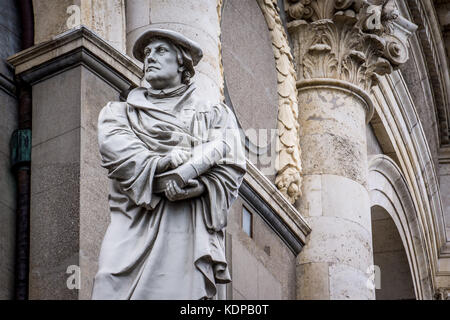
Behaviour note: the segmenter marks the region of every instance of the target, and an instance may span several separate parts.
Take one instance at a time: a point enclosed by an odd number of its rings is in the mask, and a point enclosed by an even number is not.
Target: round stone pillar
[[[312,228],[305,246],[297,258],[297,298],[302,299],[375,299],[374,283],[370,201],[367,189],[367,153],[366,126],[373,113],[373,106],[368,93],[379,77],[389,73],[408,59],[407,40],[415,26],[399,16],[393,0],[389,0],[377,6],[368,1],[313,0],[287,0],[286,5],[289,32],[292,40],[294,57],[297,69],[300,139],[303,173],[302,197],[296,206]]]
[[[373,109],[369,96],[362,90],[348,82],[331,79],[300,80],[297,85],[299,100],[300,143],[302,150],[303,178],[302,192],[304,196],[300,203],[300,210],[305,216],[312,230],[309,240],[297,258],[297,267],[298,279],[297,286],[299,299],[374,299],[374,289],[370,286],[367,272],[373,263],[370,206],[369,194],[366,188],[367,178],[366,122]]]
[[[126,6],[127,26],[127,54],[132,57],[132,48],[137,38],[149,28],[163,28],[176,31],[199,43],[203,51],[204,56],[196,68],[196,74],[193,79],[199,88],[200,86],[205,93],[204,99],[216,102],[222,101],[223,81],[220,48],[220,11],[222,0],[132,0],[127,0]]]

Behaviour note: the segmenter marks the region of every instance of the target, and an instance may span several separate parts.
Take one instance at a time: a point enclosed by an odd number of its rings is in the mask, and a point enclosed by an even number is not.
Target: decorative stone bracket
[[[298,79],[329,78],[344,80],[354,84],[367,91],[377,83],[377,77],[390,73],[396,68],[408,60],[408,39],[418,26],[399,16],[394,0],[288,0],[287,13],[289,18],[288,29],[292,37],[296,62]]]

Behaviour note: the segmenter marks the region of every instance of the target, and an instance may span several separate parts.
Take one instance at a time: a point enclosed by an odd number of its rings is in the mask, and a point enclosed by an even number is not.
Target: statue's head
[[[137,40],[133,48],[133,53],[136,58],[144,64],[144,77],[149,84],[155,89],[162,89],[175,87],[183,83],[188,85],[191,78],[195,73],[194,67],[200,60],[203,54],[198,44],[178,33],[170,30],[158,29],[150,29],[143,33]]]

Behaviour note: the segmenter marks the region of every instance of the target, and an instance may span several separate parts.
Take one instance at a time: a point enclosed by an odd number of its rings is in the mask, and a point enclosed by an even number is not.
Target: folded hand
[[[204,192],[205,188],[204,184],[198,180],[194,179],[191,179],[185,188],[180,188],[175,181],[171,180],[167,183],[165,193],[166,197],[171,201],[175,201],[187,199],[199,196]]]

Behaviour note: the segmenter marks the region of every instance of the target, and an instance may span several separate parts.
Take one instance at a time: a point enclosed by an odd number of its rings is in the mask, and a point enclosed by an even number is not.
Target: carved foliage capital
[[[393,0],[288,0],[287,13],[290,20],[288,27],[293,41],[299,79],[322,78],[334,78],[348,81],[361,87],[366,90],[376,83],[377,76],[384,75],[406,62],[408,58],[408,50],[407,41],[409,37],[415,30],[416,26],[400,16]]]

